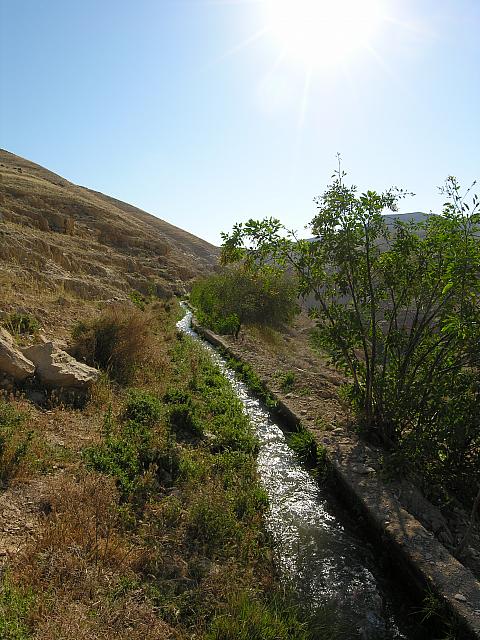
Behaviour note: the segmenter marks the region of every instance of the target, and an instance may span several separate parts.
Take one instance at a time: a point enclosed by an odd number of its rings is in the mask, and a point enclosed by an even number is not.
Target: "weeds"
[[[28,622],[29,613],[34,600],[33,592],[29,591],[24,591],[13,584],[7,574],[3,576],[0,585],[0,637],[4,640],[30,640],[32,636],[30,626]]]
[[[17,474],[28,452],[30,444],[33,438],[33,431],[26,429],[27,415],[19,411],[9,403],[0,398],[0,479],[2,483],[6,482]]]
[[[263,401],[267,408],[273,409],[277,406],[277,402],[273,396],[268,390],[265,384],[261,380],[250,365],[239,360],[228,354],[222,354],[226,357],[228,366],[236,372],[240,378],[256,396]]]
[[[32,335],[36,334],[40,328],[40,324],[36,318],[30,314],[18,313],[10,313],[3,319],[2,323],[11,334],[19,336]]]
[[[313,467],[319,466],[323,467],[325,460],[325,450],[316,442],[315,438],[311,432],[305,429],[301,429],[300,431],[289,433],[287,436],[287,440],[289,445],[296,453],[303,463]]]
[[[280,386],[283,392],[290,392],[294,388],[295,382],[295,373],[292,371],[289,371],[279,374],[278,378]]]
[[[224,611],[215,617],[204,640],[316,640],[320,638],[324,640],[343,639],[351,638],[352,631],[337,621],[328,608],[321,609],[316,612],[301,612],[298,607],[286,594],[273,594],[267,601],[257,593],[244,590],[237,592],[230,598]]]
[[[128,500],[137,491],[144,488],[142,480],[159,478],[162,473],[171,476],[176,472],[178,464],[175,444],[164,431],[154,428],[162,413],[162,407],[158,398],[144,391],[134,390],[129,392],[125,405],[118,420],[113,419],[111,411],[107,411],[104,422],[104,439],[102,443],[88,448],[84,451],[84,459],[88,467],[112,476],[116,481],[122,500]]]
[[[11,635],[11,640],[49,639],[66,640],[73,635],[79,640],[97,637],[107,640],[173,639],[270,638],[305,640],[317,637],[338,638],[335,617],[323,610],[326,632],[315,635],[316,624],[295,606],[279,598],[270,542],[262,520],[269,503],[258,481],[256,466],[257,440],[228,381],[203,351],[188,339],[164,343],[169,356],[168,366],[158,375],[155,394],[145,385],[126,390],[105,378],[99,386],[97,403],[89,409],[104,412],[101,441],[82,450],[86,469],[51,477],[51,492],[44,500],[44,523],[38,534],[12,562],[15,590],[0,600],[9,625],[18,620],[21,635]],[[6,422],[23,429],[23,418],[9,408]],[[98,325],[90,324],[78,336],[99,338]],[[23,598],[30,593],[38,594],[31,605]]]

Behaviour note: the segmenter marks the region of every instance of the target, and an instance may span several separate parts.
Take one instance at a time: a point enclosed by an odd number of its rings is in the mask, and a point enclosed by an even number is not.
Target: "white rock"
[[[52,388],[65,388],[86,389],[97,380],[100,374],[98,370],[78,361],[57,346],[52,342],[48,342],[35,345],[22,350],[24,355],[32,361],[36,368],[35,372],[41,382],[46,386]]]
[[[0,327],[0,371],[9,375],[18,381],[22,381],[33,374],[35,370],[35,366],[20,350],[15,344],[13,339],[9,332]]]

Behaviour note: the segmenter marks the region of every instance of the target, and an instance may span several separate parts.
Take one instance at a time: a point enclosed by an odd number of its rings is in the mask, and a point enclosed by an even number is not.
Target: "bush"
[[[296,290],[292,279],[267,268],[255,271],[249,270],[245,264],[239,267],[225,269],[221,272],[198,281],[193,286],[190,298],[193,305],[197,307],[198,321],[220,334],[231,334],[237,336],[242,326],[248,324],[277,327],[290,322],[299,309],[296,300]]]
[[[170,427],[175,433],[195,435],[199,436],[203,435],[204,429],[191,403],[186,403],[184,404],[175,404],[170,407],[168,418]]]
[[[152,320],[149,315],[138,310],[119,306],[115,306],[106,311],[101,317],[90,322],[77,324],[72,333],[74,344],[72,351],[74,356],[85,361],[89,364],[107,371],[114,379],[121,383],[129,383],[133,378],[136,370],[147,363],[154,348],[152,344]]]
[[[154,425],[160,418],[162,414],[162,404],[157,396],[142,390],[132,389],[128,394],[123,415],[124,419],[132,421],[150,427]]]
[[[305,429],[299,430],[301,431],[289,433],[287,437],[287,441],[290,448],[294,450],[303,463],[313,466],[316,466],[323,461],[323,452],[317,443],[311,432]]]

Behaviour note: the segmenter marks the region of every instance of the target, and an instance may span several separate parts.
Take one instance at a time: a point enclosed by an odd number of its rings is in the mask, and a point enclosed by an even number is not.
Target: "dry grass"
[[[117,381],[124,384],[132,382],[137,372],[150,366],[158,368],[165,360],[151,327],[155,322],[155,318],[152,314],[130,307],[114,305],[98,318],[88,323],[79,323],[74,329],[73,335],[75,342],[72,349],[74,356],[106,371]]]
[[[36,629],[35,638],[48,640],[64,638],[139,639],[145,636],[161,639],[177,637],[166,624],[157,618],[153,605],[141,588],[131,589],[137,580],[137,570],[147,562],[146,553],[143,548],[133,544],[119,532],[118,494],[111,479],[92,473],[84,473],[78,479],[67,475],[58,477],[44,503],[44,523],[37,537],[12,564],[10,571],[16,585],[30,589],[42,596],[31,610],[29,623]]]
[[[256,325],[248,326],[248,331],[252,338],[260,342],[273,353],[280,355],[286,354],[287,348],[283,336],[279,331],[267,326]]]

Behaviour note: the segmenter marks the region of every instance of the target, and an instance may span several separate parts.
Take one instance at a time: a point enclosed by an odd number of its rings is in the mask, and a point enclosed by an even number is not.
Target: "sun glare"
[[[384,17],[385,0],[267,0],[265,7],[267,27],[286,55],[299,61],[309,68],[332,66],[349,56],[362,47],[369,47],[372,39]]]

